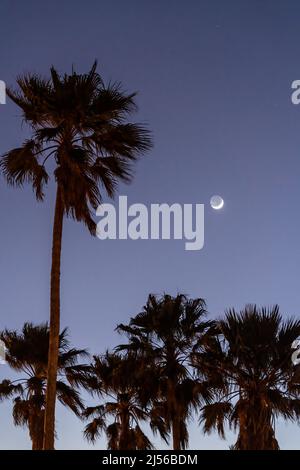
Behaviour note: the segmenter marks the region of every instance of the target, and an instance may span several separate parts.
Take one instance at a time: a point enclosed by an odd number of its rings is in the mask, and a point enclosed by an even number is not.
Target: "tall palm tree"
[[[168,428],[172,431],[173,449],[178,450],[186,447],[188,443],[188,437],[187,422],[191,415],[191,411],[199,406],[201,399],[209,399],[209,389],[205,383],[195,380],[191,366],[191,354],[196,343],[202,341],[208,328],[212,323],[204,319],[206,314],[206,305],[203,299],[189,299],[184,295],[179,294],[175,297],[164,295],[160,297],[149,295],[146,305],[141,313],[131,319],[129,325],[118,325],[118,331],[126,333],[129,338],[129,344],[121,345],[116,350],[125,350],[144,359],[144,362],[151,370],[146,389],[151,390],[153,411],[162,417]]]
[[[44,444],[45,449],[54,449],[56,380],[58,355],[58,341],[60,326],[60,275],[63,221],[64,215],[70,216],[78,221],[82,221],[94,236],[96,228],[91,211],[96,209],[102,200],[101,185],[110,197],[114,196],[118,180],[129,181],[131,177],[131,165],[139,155],[150,148],[151,142],[148,131],[142,126],[128,122],[128,116],[136,109],[135,95],[122,92],[119,85],[105,85],[101,77],[96,71],[96,61],[88,74],[78,74],[74,71],[69,75],[60,76],[55,69],[51,67],[51,79],[46,79],[33,74],[23,76],[18,79],[19,91],[7,90],[8,96],[21,108],[24,120],[32,128],[32,136],[21,147],[13,149],[3,156],[1,166],[9,184],[21,186],[26,182],[31,182],[38,201],[44,198],[43,187],[48,182],[49,176],[45,164],[51,158],[54,162],[54,175],[56,183],[56,199],[53,228],[52,258],[50,300],[50,337]]]
[[[95,356],[86,383],[86,389],[100,397],[105,401],[99,405],[86,408],[83,414],[84,418],[94,418],[87,425],[84,432],[85,438],[94,443],[103,431],[107,434],[108,449],[115,450],[145,450],[153,448],[152,444],[141,428],[140,424],[149,420],[152,430],[160,433],[161,437],[167,442],[167,433],[162,419],[149,410],[144,400],[144,390],[145,383],[141,374],[141,369],[134,356],[122,356],[118,354],[107,352],[103,357]]]
[[[283,321],[278,306],[268,309],[249,305],[238,314],[233,308],[227,312],[225,318],[216,324],[215,334],[202,350],[194,355],[194,366],[200,368],[202,373],[206,370],[207,377],[215,386],[216,395],[214,402],[206,405],[202,411],[202,420],[205,432],[215,429],[224,437],[224,423],[227,422],[234,430],[238,430],[238,438],[234,448],[240,450],[273,450],[279,448],[275,435],[275,420],[279,417],[289,420],[300,420],[300,382],[295,373],[291,359],[291,346],[293,342],[300,334],[300,320],[289,320]]]
[[[30,323],[25,323],[21,332],[5,330],[0,333],[0,337],[6,348],[6,360],[9,366],[20,376],[15,380],[4,379],[0,384],[0,400],[13,397],[13,417],[15,425],[28,427],[33,450],[41,450],[43,446],[43,435],[47,373],[49,330],[47,324],[34,326]],[[60,333],[59,340],[58,375],[56,386],[56,391],[58,399],[63,405],[71,409],[79,417],[84,407],[76,387],[85,372],[85,365],[78,364],[78,360],[86,356],[86,351],[70,348],[67,336],[67,330],[65,329]]]

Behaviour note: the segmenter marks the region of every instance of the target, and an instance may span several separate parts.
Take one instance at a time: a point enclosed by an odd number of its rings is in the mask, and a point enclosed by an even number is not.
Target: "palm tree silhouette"
[[[136,353],[139,360],[144,359],[145,367],[150,368],[151,372],[145,387],[152,399],[153,412],[164,420],[168,430],[172,431],[173,446],[175,450],[186,448],[188,441],[187,421],[191,416],[192,410],[197,409],[203,399],[209,399],[210,390],[205,383],[195,380],[191,366],[191,355],[197,342],[201,342],[208,328],[213,324],[209,321],[204,320],[206,313],[206,305],[203,299],[189,299],[184,295],[180,294],[175,297],[166,294],[161,297],[149,295],[147,303],[142,312],[130,320],[129,325],[118,325],[118,331],[126,333],[129,338],[129,344],[120,345],[116,350],[121,351],[127,351],[132,354]]]
[[[118,180],[129,181],[131,177],[131,165],[137,157],[151,147],[149,132],[142,126],[127,122],[128,116],[136,109],[135,94],[125,94],[116,83],[105,86],[101,77],[96,71],[96,61],[88,74],[78,74],[74,71],[69,75],[60,76],[55,69],[51,67],[51,80],[32,74],[23,76],[18,79],[19,91],[7,90],[8,96],[21,108],[24,120],[32,128],[32,136],[21,147],[11,150],[2,157],[1,166],[9,184],[21,186],[26,182],[31,182],[38,201],[44,198],[43,187],[48,182],[49,176],[45,165],[50,156],[54,161],[54,175],[57,187],[53,231],[50,305],[50,328],[49,355],[44,442],[44,449],[54,449],[56,380],[58,355],[58,341],[60,326],[60,274],[63,222],[64,214],[86,224],[91,234],[95,235],[96,227],[91,211],[96,209],[102,200],[101,185],[110,198],[114,196]]]
[[[43,446],[43,436],[47,374],[49,330],[47,324],[34,326],[30,323],[25,323],[21,332],[6,330],[0,333],[0,337],[6,348],[6,360],[9,365],[20,377],[13,381],[6,379],[0,383],[0,400],[13,397],[13,418],[15,425],[28,427],[33,450],[41,450]],[[58,376],[56,386],[57,399],[65,406],[71,409],[79,417],[83,408],[83,404],[76,387],[86,371],[84,365],[78,364],[78,360],[86,356],[86,351],[70,348],[67,336],[67,330],[63,329],[59,336]]]
[[[277,305],[271,309],[259,308],[251,304],[239,313],[232,309],[227,312],[224,319],[216,323],[214,334],[205,345],[203,350],[194,355],[194,366],[200,368],[202,374],[205,369],[210,382],[215,384],[215,401],[203,407],[201,420],[204,424],[204,431],[209,432],[214,429],[224,438],[224,423],[228,422],[229,426],[238,431],[238,438],[233,448],[240,450],[273,450],[279,448],[275,435],[275,420],[279,417],[289,420],[298,420],[300,416],[300,383],[294,372],[291,356],[291,344],[300,334],[300,321],[287,320],[283,321]]]
[[[115,450],[132,450],[153,449],[152,444],[141,428],[140,424],[149,420],[154,433],[158,431],[163,439],[167,442],[167,433],[162,419],[148,409],[143,399],[144,395],[143,389],[144,383],[141,373],[142,369],[134,356],[122,356],[116,353],[107,352],[103,357],[95,356],[87,379],[86,388],[92,393],[109,400],[102,404],[87,408],[83,414],[84,419],[93,418],[86,426],[84,434],[89,441],[94,443],[104,430],[108,441],[108,449]],[[112,423],[108,423],[112,418]]]

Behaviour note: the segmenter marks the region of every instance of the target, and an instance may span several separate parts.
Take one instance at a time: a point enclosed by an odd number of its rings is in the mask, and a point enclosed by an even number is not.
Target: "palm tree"
[[[86,386],[90,392],[108,400],[99,405],[86,408],[83,414],[84,419],[93,418],[86,426],[84,434],[89,441],[94,443],[104,430],[108,441],[108,449],[115,450],[147,450],[153,448],[151,442],[141,429],[140,424],[149,420],[151,428],[156,434],[157,430],[167,443],[167,433],[162,419],[148,409],[143,399],[144,393],[143,389],[145,384],[140,373],[142,371],[134,356],[122,356],[118,354],[107,352],[103,357],[95,356],[87,379]],[[109,419],[113,420],[108,424]]]
[[[56,380],[58,355],[58,340],[60,328],[60,274],[63,222],[64,214],[86,224],[91,234],[95,236],[96,226],[91,213],[102,201],[100,184],[110,197],[114,196],[118,180],[129,181],[131,177],[131,165],[139,155],[150,148],[151,142],[148,131],[140,125],[127,122],[127,118],[136,109],[135,95],[122,92],[119,85],[112,84],[105,86],[101,77],[96,71],[96,61],[88,74],[78,74],[74,71],[69,75],[60,76],[55,69],[51,67],[51,80],[32,74],[23,76],[18,79],[19,91],[7,90],[8,96],[21,108],[24,120],[32,128],[32,136],[21,147],[13,149],[3,156],[1,166],[9,184],[21,186],[26,182],[31,182],[38,201],[44,198],[43,187],[48,182],[49,176],[45,166],[50,157],[54,160],[54,175],[56,183],[56,199],[53,230],[50,302],[50,331],[48,372],[44,442],[44,449],[54,449]]]
[[[132,354],[136,353],[139,360],[144,359],[144,363],[151,371],[146,388],[152,396],[153,413],[162,417],[168,429],[172,431],[173,449],[184,449],[188,444],[188,437],[187,422],[191,415],[192,410],[198,407],[202,399],[209,399],[209,387],[203,382],[195,380],[191,367],[191,354],[196,344],[204,339],[206,330],[211,326],[211,322],[203,320],[206,314],[206,305],[203,299],[189,299],[184,295],[179,294],[175,297],[164,295],[160,297],[149,295],[147,303],[142,312],[130,320],[129,325],[119,325],[117,329],[121,332],[125,332],[129,338],[129,344],[121,345],[116,350],[125,350]]]
[[[224,423],[227,422],[231,428],[238,431],[238,438],[234,448],[240,450],[273,450],[279,448],[275,435],[275,420],[279,417],[289,420],[300,420],[300,383],[294,372],[291,357],[291,346],[293,342],[300,334],[300,321],[287,320],[283,322],[278,306],[268,309],[249,305],[238,314],[233,308],[227,312],[224,319],[216,323],[215,334],[202,350],[194,355],[194,366],[200,368],[202,374],[206,369],[206,374],[209,380],[215,384],[215,401],[203,407],[201,420],[204,424],[205,433],[215,429],[224,438]]]
[[[30,323],[25,323],[21,332],[5,330],[0,333],[0,337],[6,348],[6,361],[13,370],[20,375],[16,380],[3,380],[0,384],[0,400],[13,397],[13,417],[15,425],[28,427],[33,450],[41,450],[43,446],[43,430],[44,424],[48,353],[49,327],[45,324],[35,326]],[[86,351],[70,348],[67,336],[67,330],[65,329],[60,333],[59,341],[58,374],[56,390],[58,400],[65,406],[71,409],[78,417],[84,407],[76,388],[85,372],[85,366],[77,363],[79,359],[87,355]]]

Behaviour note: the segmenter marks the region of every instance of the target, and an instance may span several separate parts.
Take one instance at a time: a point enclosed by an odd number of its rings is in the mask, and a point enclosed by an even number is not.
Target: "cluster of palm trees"
[[[150,295],[144,309],[126,325],[119,325],[117,329],[128,337],[127,342],[89,361],[87,351],[70,348],[66,330],[60,331],[60,280],[63,220],[66,215],[84,223],[93,236],[96,230],[93,213],[103,199],[103,192],[113,198],[119,181],[131,181],[133,161],[152,147],[151,135],[145,127],[129,121],[130,115],[136,110],[135,95],[126,93],[116,84],[106,85],[97,70],[96,62],[87,74],[70,73],[61,76],[52,66],[49,79],[31,73],[17,79],[18,90],[7,89],[8,96],[21,110],[23,119],[29,126],[32,135],[24,143],[1,156],[0,169],[8,184],[19,186],[30,183],[39,201],[44,200],[44,189],[52,172],[56,185],[56,200],[53,227],[52,260],[50,283],[50,322],[42,325],[25,324],[21,333],[7,330],[1,332],[1,339],[6,346],[8,363],[20,377],[17,381],[3,380],[0,386],[0,399],[13,399],[13,417],[15,424],[28,426],[33,449],[53,449],[55,441],[55,407],[57,399],[87,423],[84,432],[85,437],[92,442],[104,431],[110,449],[150,449],[152,445],[143,425],[147,424],[167,442],[172,441],[174,449],[184,449],[188,444],[188,423],[191,418],[197,416],[206,433],[214,429],[223,437],[225,424],[239,431],[235,449],[278,449],[273,425],[278,416],[297,421],[300,416],[300,384],[290,358],[291,343],[300,335],[300,321],[283,322],[277,307],[270,310],[248,307],[242,312],[228,311],[222,321],[207,320],[205,300],[188,298],[183,295],[161,297]],[[80,394],[82,387],[98,399],[95,406],[86,408]]]
[[[147,431],[157,434],[175,450],[187,448],[189,443],[188,424],[195,418],[205,433],[215,430],[224,438],[226,426],[237,431],[237,440],[232,448],[238,450],[274,450],[279,448],[275,435],[275,422],[279,417],[296,422],[300,420],[300,377],[291,360],[291,344],[300,334],[300,320],[283,320],[276,306],[269,310],[251,305],[238,313],[230,309],[221,320],[208,320],[205,301],[201,299],[190,299],[180,293],[175,297],[165,294],[161,296],[149,295],[146,305],[127,325],[122,324],[117,327],[118,332],[126,335],[126,341],[110,351],[90,357],[86,350],[70,348],[66,329],[59,334],[58,371],[56,385],[56,397],[65,406],[71,409],[81,420],[86,422],[83,432],[85,438],[94,444],[103,432],[107,439],[107,448],[114,450],[133,450],[152,449],[153,445]],[[0,399],[13,399],[13,423],[28,427],[33,449],[43,449],[43,431],[45,416],[49,329],[47,325],[25,324],[21,332],[3,330],[0,336],[5,345],[7,362],[19,377],[13,381],[6,379],[0,383]],[[95,405],[86,407],[81,395],[81,390],[89,391],[95,401]]]

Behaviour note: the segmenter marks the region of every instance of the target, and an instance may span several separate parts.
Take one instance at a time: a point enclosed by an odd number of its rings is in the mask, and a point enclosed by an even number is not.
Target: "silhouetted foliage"
[[[205,319],[206,313],[206,305],[203,299],[189,299],[183,295],[178,295],[174,297],[167,295],[160,297],[150,295],[143,311],[130,320],[129,325],[118,325],[118,331],[126,333],[129,339],[129,344],[121,345],[116,349],[120,351],[128,351],[131,355],[135,353],[139,361],[143,360],[145,368],[150,368],[151,372],[145,382],[145,392],[152,401],[152,409],[154,413],[162,418],[166,424],[168,430],[172,431],[173,449],[181,449],[186,447],[188,443],[188,436],[187,423],[191,416],[192,411],[197,409],[204,400],[210,400],[210,390],[207,383],[195,379],[191,365],[191,354],[196,344],[204,340],[208,329],[213,323]]]
[[[9,398],[13,399],[13,418],[15,425],[28,427],[33,450],[42,449],[43,443],[43,433],[47,376],[48,349],[49,329],[47,324],[37,325],[25,323],[21,332],[5,330],[0,333],[0,339],[4,342],[6,349],[6,360],[8,364],[15,372],[18,378],[12,381],[5,378],[0,384],[0,401]],[[57,399],[65,406],[71,409],[78,417],[84,407],[77,388],[87,370],[83,364],[77,364],[79,360],[87,356],[86,351],[70,348],[67,336],[67,331],[65,328],[61,333],[59,339],[59,358],[57,387]]]
[[[49,79],[34,74],[30,74],[19,77],[17,81],[19,87],[17,91],[7,89],[8,95],[22,111],[24,121],[31,127],[32,136],[19,147],[13,149],[2,156],[0,167],[9,184],[20,186],[27,182],[31,184],[39,201],[44,199],[44,187],[49,179],[49,171],[46,167],[47,160],[52,159],[57,187],[53,233],[50,306],[50,324],[49,355],[44,442],[45,449],[54,449],[56,384],[58,351],[58,337],[60,329],[60,272],[63,219],[65,214],[85,224],[94,236],[97,229],[92,214],[102,201],[102,190],[112,198],[115,193],[118,181],[130,181],[132,173],[132,163],[152,146],[149,131],[145,127],[128,121],[129,116],[136,110],[135,93],[128,94],[122,91],[119,84],[105,85],[101,76],[96,71],[96,61],[87,74],[79,74],[74,71],[69,75],[60,75],[52,66]]]
[[[278,305],[269,310],[265,308],[260,309],[254,305],[250,305],[238,314],[233,308],[226,313],[225,318],[216,323],[213,334],[203,350],[194,355],[194,366],[200,369],[202,374],[205,369],[209,381],[215,384],[215,402],[203,407],[201,420],[204,424],[204,431],[209,432],[215,429],[224,438],[224,423],[227,422],[233,429],[238,431],[238,438],[234,448],[240,450],[270,450],[279,448],[275,435],[275,420],[281,417],[287,420],[298,421],[300,417],[300,383],[294,373],[294,369],[291,359],[291,344],[300,334],[300,320],[289,320],[283,321]]]
[[[85,419],[94,418],[86,426],[84,434],[89,441],[94,443],[103,430],[106,434],[108,442],[108,449],[117,450],[133,450],[152,449],[153,446],[139,424],[149,420],[154,433],[158,431],[163,438],[167,441],[167,433],[162,419],[150,412],[148,408],[142,400],[144,384],[139,364],[135,357],[129,355],[125,356],[107,352],[104,357],[94,356],[94,360],[87,378],[86,387],[92,394],[96,395],[104,400],[103,404],[87,408],[83,414]]]

